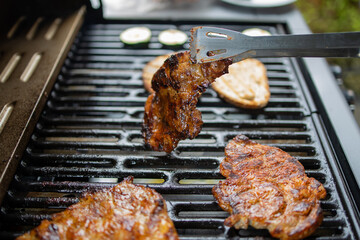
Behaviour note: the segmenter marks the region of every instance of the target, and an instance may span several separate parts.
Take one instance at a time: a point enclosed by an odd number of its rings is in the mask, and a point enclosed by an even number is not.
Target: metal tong
[[[213,27],[204,27],[191,28],[190,54],[193,60],[200,63],[209,62],[229,58],[231,58],[234,63],[250,57],[360,57],[359,49],[360,47],[360,32],[329,33],[319,34],[259,36],[254,37],[248,36],[236,31]]]

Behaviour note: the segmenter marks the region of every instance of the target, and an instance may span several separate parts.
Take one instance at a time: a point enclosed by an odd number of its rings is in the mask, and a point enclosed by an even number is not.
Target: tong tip
[[[190,30],[191,34],[190,43],[190,53],[192,61],[196,63],[203,63],[215,61],[233,57],[228,50],[230,42],[233,42],[234,36],[234,31],[229,30],[215,27],[199,26],[200,27],[195,27]]]
[[[197,44],[197,33],[198,29],[203,28],[201,27],[195,27],[190,30],[191,34],[190,43],[190,54],[191,58],[194,63],[197,63],[197,54],[199,51]]]

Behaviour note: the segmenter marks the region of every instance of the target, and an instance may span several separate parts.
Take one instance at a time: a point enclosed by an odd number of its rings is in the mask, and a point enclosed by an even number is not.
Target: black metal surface
[[[267,67],[271,93],[271,98],[267,107],[261,110],[246,110],[237,108],[220,100],[212,89],[208,89],[199,102],[198,106],[202,113],[204,121],[203,130],[197,138],[181,142],[175,151],[169,155],[151,151],[144,146],[140,131],[144,104],[147,94],[142,85],[141,72],[144,64],[156,56],[173,51],[162,46],[157,40],[157,35],[162,29],[177,28],[187,31],[194,26],[178,23],[171,25],[158,24],[148,25],[154,35],[147,49],[128,49],[117,39],[121,31],[133,25],[115,24],[86,25],[79,35],[60,74],[16,174],[1,209],[0,239],[10,239],[35,226],[42,220],[76,202],[82,192],[113,186],[127,176],[133,175],[136,183],[145,184],[159,191],[167,201],[169,213],[182,239],[212,239],[270,237],[266,230],[247,229],[238,231],[224,227],[223,222],[228,215],[217,206],[211,193],[214,183],[223,178],[219,173],[218,167],[224,156],[224,148],[230,139],[240,133],[260,142],[281,148],[297,158],[304,165],[307,174],[323,183],[327,191],[327,197],[322,203],[325,219],[313,236],[322,239],[357,239],[357,223],[351,217],[354,213],[344,205],[349,201],[331,155],[326,152],[328,147],[317,119],[308,104],[311,100],[306,93],[296,62],[287,58],[261,59]],[[220,25],[235,30],[242,30],[250,26],[240,25]],[[274,26],[261,26],[274,33],[280,29]]]
[[[86,10],[85,6],[78,8],[71,8],[71,14],[60,16],[50,16],[40,11],[33,11],[34,4],[29,10],[30,0],[26,3],[22,0],[11,2],[7,7],[4,1],[0,1],[0,22],[4,23],[0,28],[0,204],[3,198],[16,170],[18,164],[30,138],[36,123],[40,115],[69,50],[84,20]]]

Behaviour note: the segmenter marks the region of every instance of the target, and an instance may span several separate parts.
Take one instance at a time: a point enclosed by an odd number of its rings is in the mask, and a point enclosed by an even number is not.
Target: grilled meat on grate
[[[167,59],[159,70],[155,74],[152,80],[152,87],[155,92],[150,95],[146,102],[143,129],[143,133],[146,143],[150,145],[153,150],[160,151],[171,152],[177,145],[179,141],[188,138],[193,139],[198,135],[202,127],[201,112],[195,108],[200,96],[213,81],[218,77],[228,72],[228,67],[232,61],[227,59],[210,63],[196,64],[191,61],[189,52],[181,52],[173,55]]]
[[[80,201],[80,202],[69,207],[64,211],[53,215],[51,220],[43,220],[39,226],[31,231],[17,238],[18,240],[33,239],[136,239],[152,239],[173,240],[178,239],[177,233],[173,223],[167,214],[166,204],[161,195],[154,190],[143,186],[132,184],[133,177],[129,177],[113,188],[86,194]]]
[[[213,194],[220,206],[232,215],[225,220],[225,225],[234,227],[237,229],[245,229],[250,225],[258,229],[267,228],[273,237],[284,239],[300,239],[308,236],[314,232],[317,227],[321,224],[323,218],[322,211],[319,200],[326,196],[326,191],[322,184],[313,178],[307,177],[305,173],[304,168],[297,160],[278,148],[259,144],[250,140],[246,136],[240,135],[229,142],[225,150],[226,157],[220,166],[220,171],[227,179],[221,182],[213,188]]]

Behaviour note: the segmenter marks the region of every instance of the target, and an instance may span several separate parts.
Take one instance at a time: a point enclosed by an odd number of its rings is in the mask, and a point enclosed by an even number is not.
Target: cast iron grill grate
[[[168,49],[157,41],[157,34],[164,29],[177,28],[187,32],[194,25],[170,24],[143,24],[151,28],[153,36],[148,46],[142,49],[125,47],[118,39],[119,33],[133,24],[97,24],[85,26],[74,43],[31,139],[1,208],[0,239],[12,238],[37,225],[42,220],[76,202],[81,193],[113,186],[129,175],[135,176],[135,183],[146,184],[161,193],[167,201],[169,213],[175,224],[181,239],[213,239],[271,237],[266,230],[247,229],[238,231],[224,227],[223,222],[228,215],[217,206],[211,193],[212,186],[223,178],[219,173],[219,165],[224,155],[224,148],[229,140],[239,134],[244,134],[262,143],[279,147],[297,158],[304,165],[307,174],[323,183],[327,191],[327,197],[322,203],[325,219],[313,236],[320,239],[353,239],[354,235],[347,211],[342,204],[345,200],[336,187],[337,183],[328,164],[329,158],[323,151],[300,80],[296,61],[287,58],[261,59],[267,67],[272,97],[267,107],[260,110],[244,110],[223,102],[212,89],[208,89],[199,102],[198,106],[202,113],[204,121],[203,130],[196,139],[182,141],[174,152],[169,155],[151,151],[144,146],[140,131],[142,120],[144,103],[148,95],[142,85],[141,71],[144,65],[156,56],[168,53],[179,49]],[[243,25],[220,25],[224,27],[240,30],[250,27]],[[275,26],[265,25],[261,27],[275,33],[282,30]],[[182,48],[188,48],[188,42]]]

